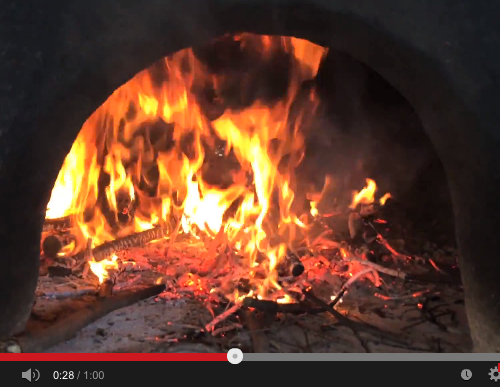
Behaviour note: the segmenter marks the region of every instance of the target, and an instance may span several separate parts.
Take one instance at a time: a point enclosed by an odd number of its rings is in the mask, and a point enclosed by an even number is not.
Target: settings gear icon
[[[498,367],[494,367],[496,368],[491,368],[489,373],[490,379],[490,380],[494,380],[496,382],[500,380],[500,372],[498,371]]]

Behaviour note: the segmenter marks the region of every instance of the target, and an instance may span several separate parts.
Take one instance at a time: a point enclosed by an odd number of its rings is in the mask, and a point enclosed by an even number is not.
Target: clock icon
[[[463,371],[462,369],[461,376],[463,380],[470,380],[472,376],[472,372],[468,369],[464,369]]]

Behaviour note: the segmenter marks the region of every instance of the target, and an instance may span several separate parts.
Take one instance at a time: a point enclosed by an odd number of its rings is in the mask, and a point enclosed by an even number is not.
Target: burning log
[[[283,260],[278,266],[278,272],[284,276],[289,276],[298,277],[303,273],[305,269],[298,255],[295,252],[289,251]]]
[[[122,224],[126,224],[133,220],[135,211],[137,205],[137,201],[130,197],[130,194],[128,190],[120,189],[122,190],[117,191],[115,195],[116,196],[117,212],[116,217],[117,215],[118,221]]]
[[[45,238],[42,243],[42,250],[45,256],[52,259],[56,259],[63,248],[69,245],[77,239],[71,234],[63,235],[59,235],[53,234],[55,235],[50,235]]]
[[[101,244],[103,245],[98,246],[92,250],[92,254],[96,263],[108,257],[115,252],[129,248],[140,246],[157,239],[160,239],[166,236],[165,230],[161,227],[155,227],[155,228],[134,234],[108,242]]]
[[[107,258],[114,253],[128,248],[140,246],[157,239],[165,238],[167,232],[161,227],[159,226],[152,229],[144,231],[123,237],[110,242],[106,242],[92,249],[92,255],[95,261],[99,262]],[[82,258],[85,254],[85,252],[80,252],[77,258]]]
[[[43,352],[57,344],[71,339],[83,328],[115,310],[123,308],[157,295],[161,293],[165,290],[165,285],[156,285],[134,291],[125,291],[111,297],[99,298],[93,303],[79,311],[45,329],[30,334],[26,333],[20,336],[0,343],[0,353],[38,353]]]
[[[45,219],[42,230],[42,232],[59,232],[65,229],[67,229],[71,228],[71,217],[69,216],[65,216],[65,217],[50,219]]]
[[[277,272],[280,277],[297,277],[301,275],[305,270],[304,266],[300,260],[299,256],[294,252],[288,251],[286,255],[281,260],[278,264],[276,268]],[[258,262],[267,260],[268,258],[264,253],[258,252],[257,255],[257,260]]]

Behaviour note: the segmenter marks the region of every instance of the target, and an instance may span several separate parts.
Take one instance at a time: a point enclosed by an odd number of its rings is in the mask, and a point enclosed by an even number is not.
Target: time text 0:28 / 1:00
[[[65,371],[67,370],[61,371],[57,371],[57,370],[53,372],[53,380],[70,380],[74,379],[79,380],[81,376],[81,378],[87,380],[100,380],[104,379],[104,371]]]

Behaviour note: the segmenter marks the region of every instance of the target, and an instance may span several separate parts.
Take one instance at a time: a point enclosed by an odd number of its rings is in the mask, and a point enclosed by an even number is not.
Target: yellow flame
[[[353,194],[353,198],[351,203],[350,208],[353,209],[359,204],[369,204],[373,203],[375,193],[377,189],[377,186],[374,180],[370,179],[366,179],[366,186],[359,192],[355,191]]]
[[[381,197],[379,201],[382,206],[385,205],[386,201],[390,198],[392,197],[390,193],[386,193],[383,197]]]
[[[116,255],[112,255],[111,260],[106,259],[99,262],[94,261],[89,261],[90,268],[92,272],[96,275],[99,280],[101,284],[110,277],[108,271],[112,269],[116,269],[118,267],[118,263],[116,262],[118,258]]]

